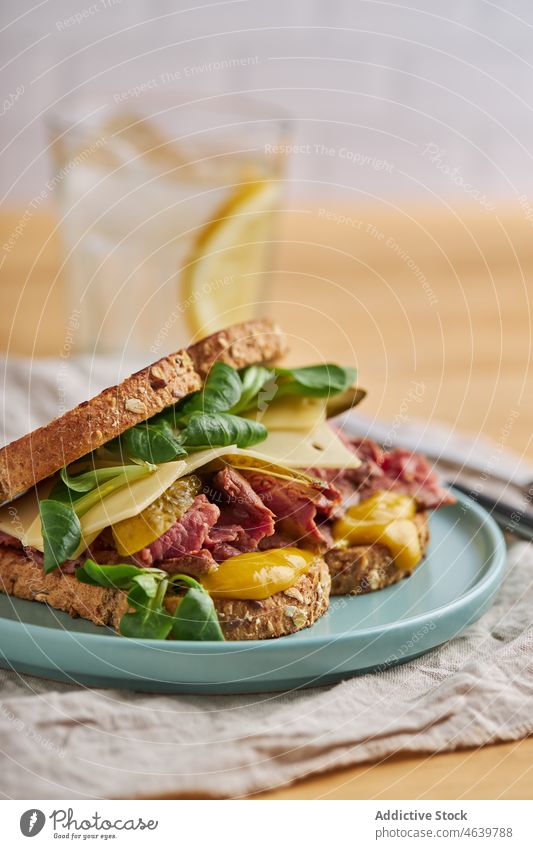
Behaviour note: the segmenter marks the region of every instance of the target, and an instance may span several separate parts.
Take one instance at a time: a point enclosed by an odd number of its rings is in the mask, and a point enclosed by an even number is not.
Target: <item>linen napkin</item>
[[[333,686],[275,694],[227,696],[167,696],[80,688],[0,670],[0,746],[6,766],[0,774],[0,792],[7,798],[102,798],[165,795],[211,797],[239,797],[279,786],[321,771],[383,758],[398,752],[431,753],[518,739],[533,732],[533,626],[533,545],[518,542],[509,549],[506,578],[491,610],[464,633],[432,652],[398,667],[354,678]],[[11,412],[2,422],[6,441],[41,423],[109,383],[113,383],[129,370],[104,361],[70,360],[58,385],[57,362],[11,360],[4,370],[5,408]],[[492,447],[485,442],[476,453],[479,458]],[[516,457],[506,453],[505,462],[516,468]],[[459,450],[453,434],[448,432],[447,443]]]

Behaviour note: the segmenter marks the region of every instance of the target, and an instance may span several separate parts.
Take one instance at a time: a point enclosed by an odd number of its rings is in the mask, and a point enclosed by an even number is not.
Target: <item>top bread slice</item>
[[[259,363],[268,363],[282,356],[287,350],[286,337],[274,323],[266,318],[234,325],[197,342],[193,345],[162,358],[59,417],[6,446],[0,450],[0,502],[11,500],[37,483],[119,435],[135,425],[152,417],[188,394],[201,388],[204,378],[215,361],[220,360],[236,368]]]

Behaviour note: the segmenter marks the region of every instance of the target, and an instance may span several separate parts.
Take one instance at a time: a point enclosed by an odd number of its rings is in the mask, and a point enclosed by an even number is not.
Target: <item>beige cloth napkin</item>
[[[46,798],[127,797],[170,794],[206,797],[241,796],[275,787],[323,770],[380,759],[397,752],[429,753],[518,739],[533,732],[533,626],[533,546],[521,542],[510,549],[505,581],[491,610],[465,633],[418,659],[389,670],[354,678],[334,686],[303,691],[249,696],[165,696],[125,693],[114,690],[89,690],[0,671],[0,744],[4,765],[0,775],[0,791],[6,798],[29,799]],[[14,392],[22,392],[23,369],[19,362]]]

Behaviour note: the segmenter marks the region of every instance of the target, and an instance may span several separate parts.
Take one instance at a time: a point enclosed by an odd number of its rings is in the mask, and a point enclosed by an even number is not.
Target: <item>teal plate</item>
[[[204,643],[126,639],[81,619],[73,619],[41,604],[0,596],[0,665],[51,679],[94,687],[115,687],[167,693],[229,693],[279,691],[334,682],[361,673],[407,661],[451,639],[477,619],[490,607],[501,580],[505,559],[505,544],[499,528],[483,509],[457,492],[457,504],[435,512],[431,518],[431,540],[427,557],[411,577],[382,591],[357,597],[332,597],[329,612],[313,627],[290,636],[268,641]]]

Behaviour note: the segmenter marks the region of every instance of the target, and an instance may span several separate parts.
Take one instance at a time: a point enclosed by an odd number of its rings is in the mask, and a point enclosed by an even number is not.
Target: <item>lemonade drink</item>
[[[235,137],[216,140],[216,132],[200,133],[191,140],[177,139],[152,119],[129,112],[82,130],[60,135],[54,143],[64,254],[62,271],[68,310],[78,316],[79,327],[74,342],[77,351],[165,354],[227,324],[252,318],[265,280],[274,215],[280,204],[280,160],[266,155],[263,147],[238,144]]]

